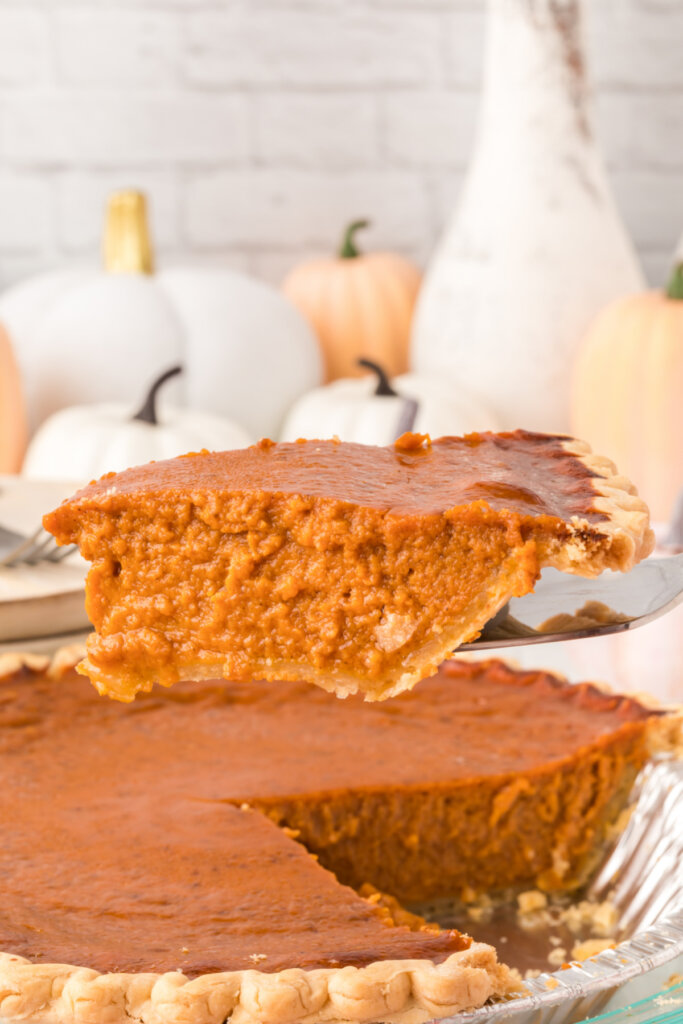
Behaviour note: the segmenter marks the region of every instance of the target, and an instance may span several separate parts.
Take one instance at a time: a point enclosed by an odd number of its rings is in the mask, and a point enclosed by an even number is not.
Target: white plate
[[[0,569],[0,643],[30,639],[87,629],[88,623],[84,603],[84,584],[88,566],[79,554],[75,554],[60,562]],[[19,477],[0,476],[0,525],[29,536],[40,524],[43,515],[73,493],[79,485],[72,482],[49,482],[25,480]]]

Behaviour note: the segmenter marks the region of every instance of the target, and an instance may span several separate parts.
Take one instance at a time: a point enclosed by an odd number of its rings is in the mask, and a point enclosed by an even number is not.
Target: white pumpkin
[[[151,379],[161,365],[182,362],[186,370],[182,381],[174,390],[178,404],[233,417],[255,436],[276,436],[288,407],[299,396],[322,381],[322,358],[315,335],[301,314],[277,290],[244,275],[221,268],[167,268],[152,274],[144,197],[137,193],[119,193],[110,200],[105,235],[105,273],[96,268],[48,273],[8,289],[0,298],[0,317],[9,331],[24,380],[30,423],[34,428],[58,409],[87,402],[126,401],[132,382]]]
[[[42,424],[29,445],[23,467],[23,475],[35,479],[60,479],[86,482],[111,471],[118,471],[154,460],[158,461],[205,448],[216,450],[240,448],[252,444],[252,439],[242,427],[224,418],[211,414],[184,409],[166,408],[160,422],[157,415],[156,400],[160,387],[181,372],[181,367],[177,366],[165,372],[154,382],[138,412],[133,414],[131,408],[119,403],[107,403],[70,407],[57,412]]]
[[[498,428],[495,418],[478,400],[466,392],[438,379],[411,373],[398,376],[390,382],[380,366],[367,360],[359,360],[362,365],[373,371],[374,376],[340,379],[324,387],[314,389],[295,403],[285,421],[280,437],[283,441],[293,441],[300,437],[327,438],[335,436],[344,441],[383,445],[390,444],[407,429],[437,437]]]

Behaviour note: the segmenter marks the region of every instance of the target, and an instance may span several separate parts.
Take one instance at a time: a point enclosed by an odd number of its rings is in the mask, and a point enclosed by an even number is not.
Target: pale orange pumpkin
[[[668,521],[673,511],[675,498],[683,486],[683,262],[675,267],[667,291],[652,291],[625,297],[608,306],[593,323],[580,349],[574,374],[572,404],[572,433],[590,442],[595,450],[610,456],[624,473],[635,482],[656,521]]]
[[[308,319],[319,339],[325,360],[327,380],[363,375],[357,360],[364,357],[381,364],[392,378],[408,369],[408,351],[412,316],[422,276],[415,266],[401,256],[388,252],[360,253],[356,245],[355,233],[369,224],[366,220],[352,222],[346,230],[336,257],[308,261],[294,268],[286,277],[282,285],[283,292]]]
[[[9,336],[4,328],[0,324],[0,473],[17,473],[20,469],[27,442],[27,431],[26,416],[20,377]]]

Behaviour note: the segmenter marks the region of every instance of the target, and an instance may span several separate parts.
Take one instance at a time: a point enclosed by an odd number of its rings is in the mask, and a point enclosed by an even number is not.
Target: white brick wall
[[[155,245],[161,258],[224,262],[276,281],[296,259],[333,249],[345,220],[361,214],[374,220],[367,244],[395,247],[423,263],[459,192],[473,139],[480,79],[484,0],[0,0],[0,284],[55,263],[97,257],[104,198],[113,188],[138,184],[150,194]],[[621,208],[653,282],[661,280],[683,223],[683,0],[587,0],[591,62],[597,97],[597,125]]]

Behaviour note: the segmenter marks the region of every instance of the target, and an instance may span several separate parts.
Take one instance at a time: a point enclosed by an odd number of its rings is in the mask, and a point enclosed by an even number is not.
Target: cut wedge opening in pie
[[[626,801],[634,777],[653,752],[680,743],[680,718],[584,684],[574,687],[544,672],[514,672],[501,663],[452,662],[413,692],[369,706],[356,696],[340,704],[309,684],[261,682],[248,687],[218,679],[153,691],[126,705],[103,701],[73,668],[73,652],[52,661],[0,659],[0,819],[7,824],[0,853],[3,894],[0,916],[0,996],[3,1021],[70,1024],[180,1021],[198,1024],[296,1024],[351,1021],[420,1022],[443,1017],[517,991],[518,984],[490,946],[430,924],[405,909],[418,901],[541,887],[550,893],[572,889],[586,877]]]
[[[591,577],[606,568],[626,570],[652,549],[646,506],[608,460],[591,455],[588,446],[570,438],[518,432],[439,439],[411,434],[384,448],[328,441],[264,442],[243,451],[193,454],[107,476],[87,487],[44,518],[45,525],[61,543],[75,542],[92,565],[87,582],[87,611],[95,628],[82,669],[101,692],[126,701],[155,684],[205,678],[307,680],[343,696],[361,690],[368,699],[383,699],[413,686],[462,643],[474,638],[508,599],[531,591],[543,565]]]

